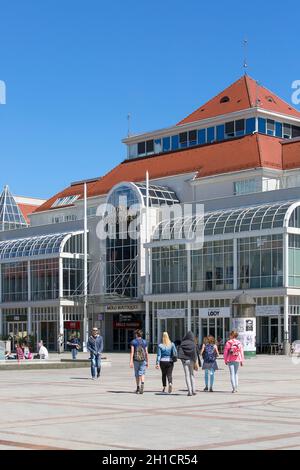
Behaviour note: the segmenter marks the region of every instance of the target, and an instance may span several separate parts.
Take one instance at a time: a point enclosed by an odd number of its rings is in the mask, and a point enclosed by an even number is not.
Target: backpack
[[[204,362],[207,363],[213,363],[216,359],[216,354],[215,349],[213,344],[208,344],[205,346],[204,355],[203,353]]]
[[[229,354],[233,356],[238,357],[240,353],[240,343],[238,342],[230,342],[230,345]]]
[[[134,360],[140,362],[142,362],[146,360],[146,352],[144,344],[142,339],[137,346],[135,349],[134,356]]]

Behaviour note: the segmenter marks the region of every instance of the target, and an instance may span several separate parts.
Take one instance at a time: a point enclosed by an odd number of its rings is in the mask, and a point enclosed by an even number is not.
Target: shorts
[[[134,361],[134,365],[135,377],[140,377],[144,375],[145,375],[146,371],[146,361]]]

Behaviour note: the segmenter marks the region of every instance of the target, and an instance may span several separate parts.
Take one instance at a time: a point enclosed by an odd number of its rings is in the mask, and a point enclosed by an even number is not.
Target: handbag
[[[178,356],[177,358],[177,354],[173,354],[174,350],[173,349],[174,344],[172,342],[171,355],[171,359],[173,363],[177,362]]]

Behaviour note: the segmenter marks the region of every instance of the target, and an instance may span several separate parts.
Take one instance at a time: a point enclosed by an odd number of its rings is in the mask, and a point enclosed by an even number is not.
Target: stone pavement
[[[200,392],[192,398],[186,395],[183,370],[179,362],[175,364],[174,393],[170,395],[161,393],[160,371],[154,370],[155,358],[151,355],[151,366],[148,371],[144,395],[134,395],[135,385],[132,371],[128,365],[128,355],[107,353],[107,358],[112,361],[112,366],[103,368],[101,380],[91,381],[88,369],[0,371],[0,449],[125,449],[185,449],[191,451],[197,449],[300,449],[300,361],[280,356],[259,356],[246,362],[240,373],[240,385],[238,394],[232,394],[228,370],[220,359],[219,364],[220,370],[216,372],[215,393]],[[197,389],[203,390],[203,371],[197,374]]]

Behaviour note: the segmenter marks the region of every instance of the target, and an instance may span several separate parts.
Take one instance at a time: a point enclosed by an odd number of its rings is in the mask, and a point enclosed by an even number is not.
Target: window
[[[249,179],[247,180],[243,180],[235,182],[234,183],[234,195],[248,194],[251,193],[257,192],[258,188],[258,183],[256,179]]]
[[[162,143],[161,139],[155,139],[154,142],[154,153],[161,153],[162,151]]]
[[[78,199],[80,195],[70,195],[68,196],[62,197],[57,199],[52,205],[52,207],[58,207],[72,204]]]
[[[234,137],[235,134],[234,129],[234,121],[229,122],[225,123],[225,138]]]
[[[170,137],[164,137],[163,140],[163,151],[165,152],[170,150]]]
[[[179,138],[180,148],[184,148],[187,147],[187,132],[184,132],[179,134]]]
[[[154,141],[152,140],[150,140],[146,142],[146,152],[147,154],[151,154],[154,153]]]
[[[145,142],[141,142],[139,143],[138,144],[138,155],[145,155],[146,151],[146,144]]]
[[[128,158],[135,158],[137,155],[137,144],[133,144],[128,146]]]
[[[63,220],[62,216],[55,216],[57,217],[52,217],[51,223],[54,224],[61,223]]]
[[[206,130],[204,129],[200,129],[202,130],[198,130],[198,144],[205,144],[206,142]]]
[[[71,214],[64,216],[64,221],[67,222],[71,221],[75,221],[77,218],[75,214]]]
[[[267,119],[266,133],[269,135],[274,136],[275,134],[275,121],[273,120]]]
[[[292,135],[292,131],[291,126],[290,124],[284,123],[283,126],[283,138],[290,139]]]
[[[94,217],[96,215],[97,211],[97,207],[95,206],[93,207],[89,207],[87,210],[87,216],[90,217]]]
[[[197,131],[195,130],[191,130],[193,131],[189,131],[188,137],[189,141],[189,146],[193,146],[197,144]]]
[[[266,119],[260,118],[258,118],[258,132],[261,133],[265,134],[266,132]]]
[[[177,150],[179,147],[179,139],[178,135],[174,135],[174,137],[173,135],[171,139],[172,143],[172,150]]]
[[[292,138],[300,137],[300,127],[294,126],[292,126]]]
[[[225,103],[230,101],[230,98],[227,96],[225,96],[220,99],[220,103]]]
[[[246,120],[243,119],[235,121],[235,136],[244,135],[245,131],[245,121]]]
[[[213,127],[211,127],[207,129],[207,143],[210,143],[214,141],[215,139],[215,128]]]

